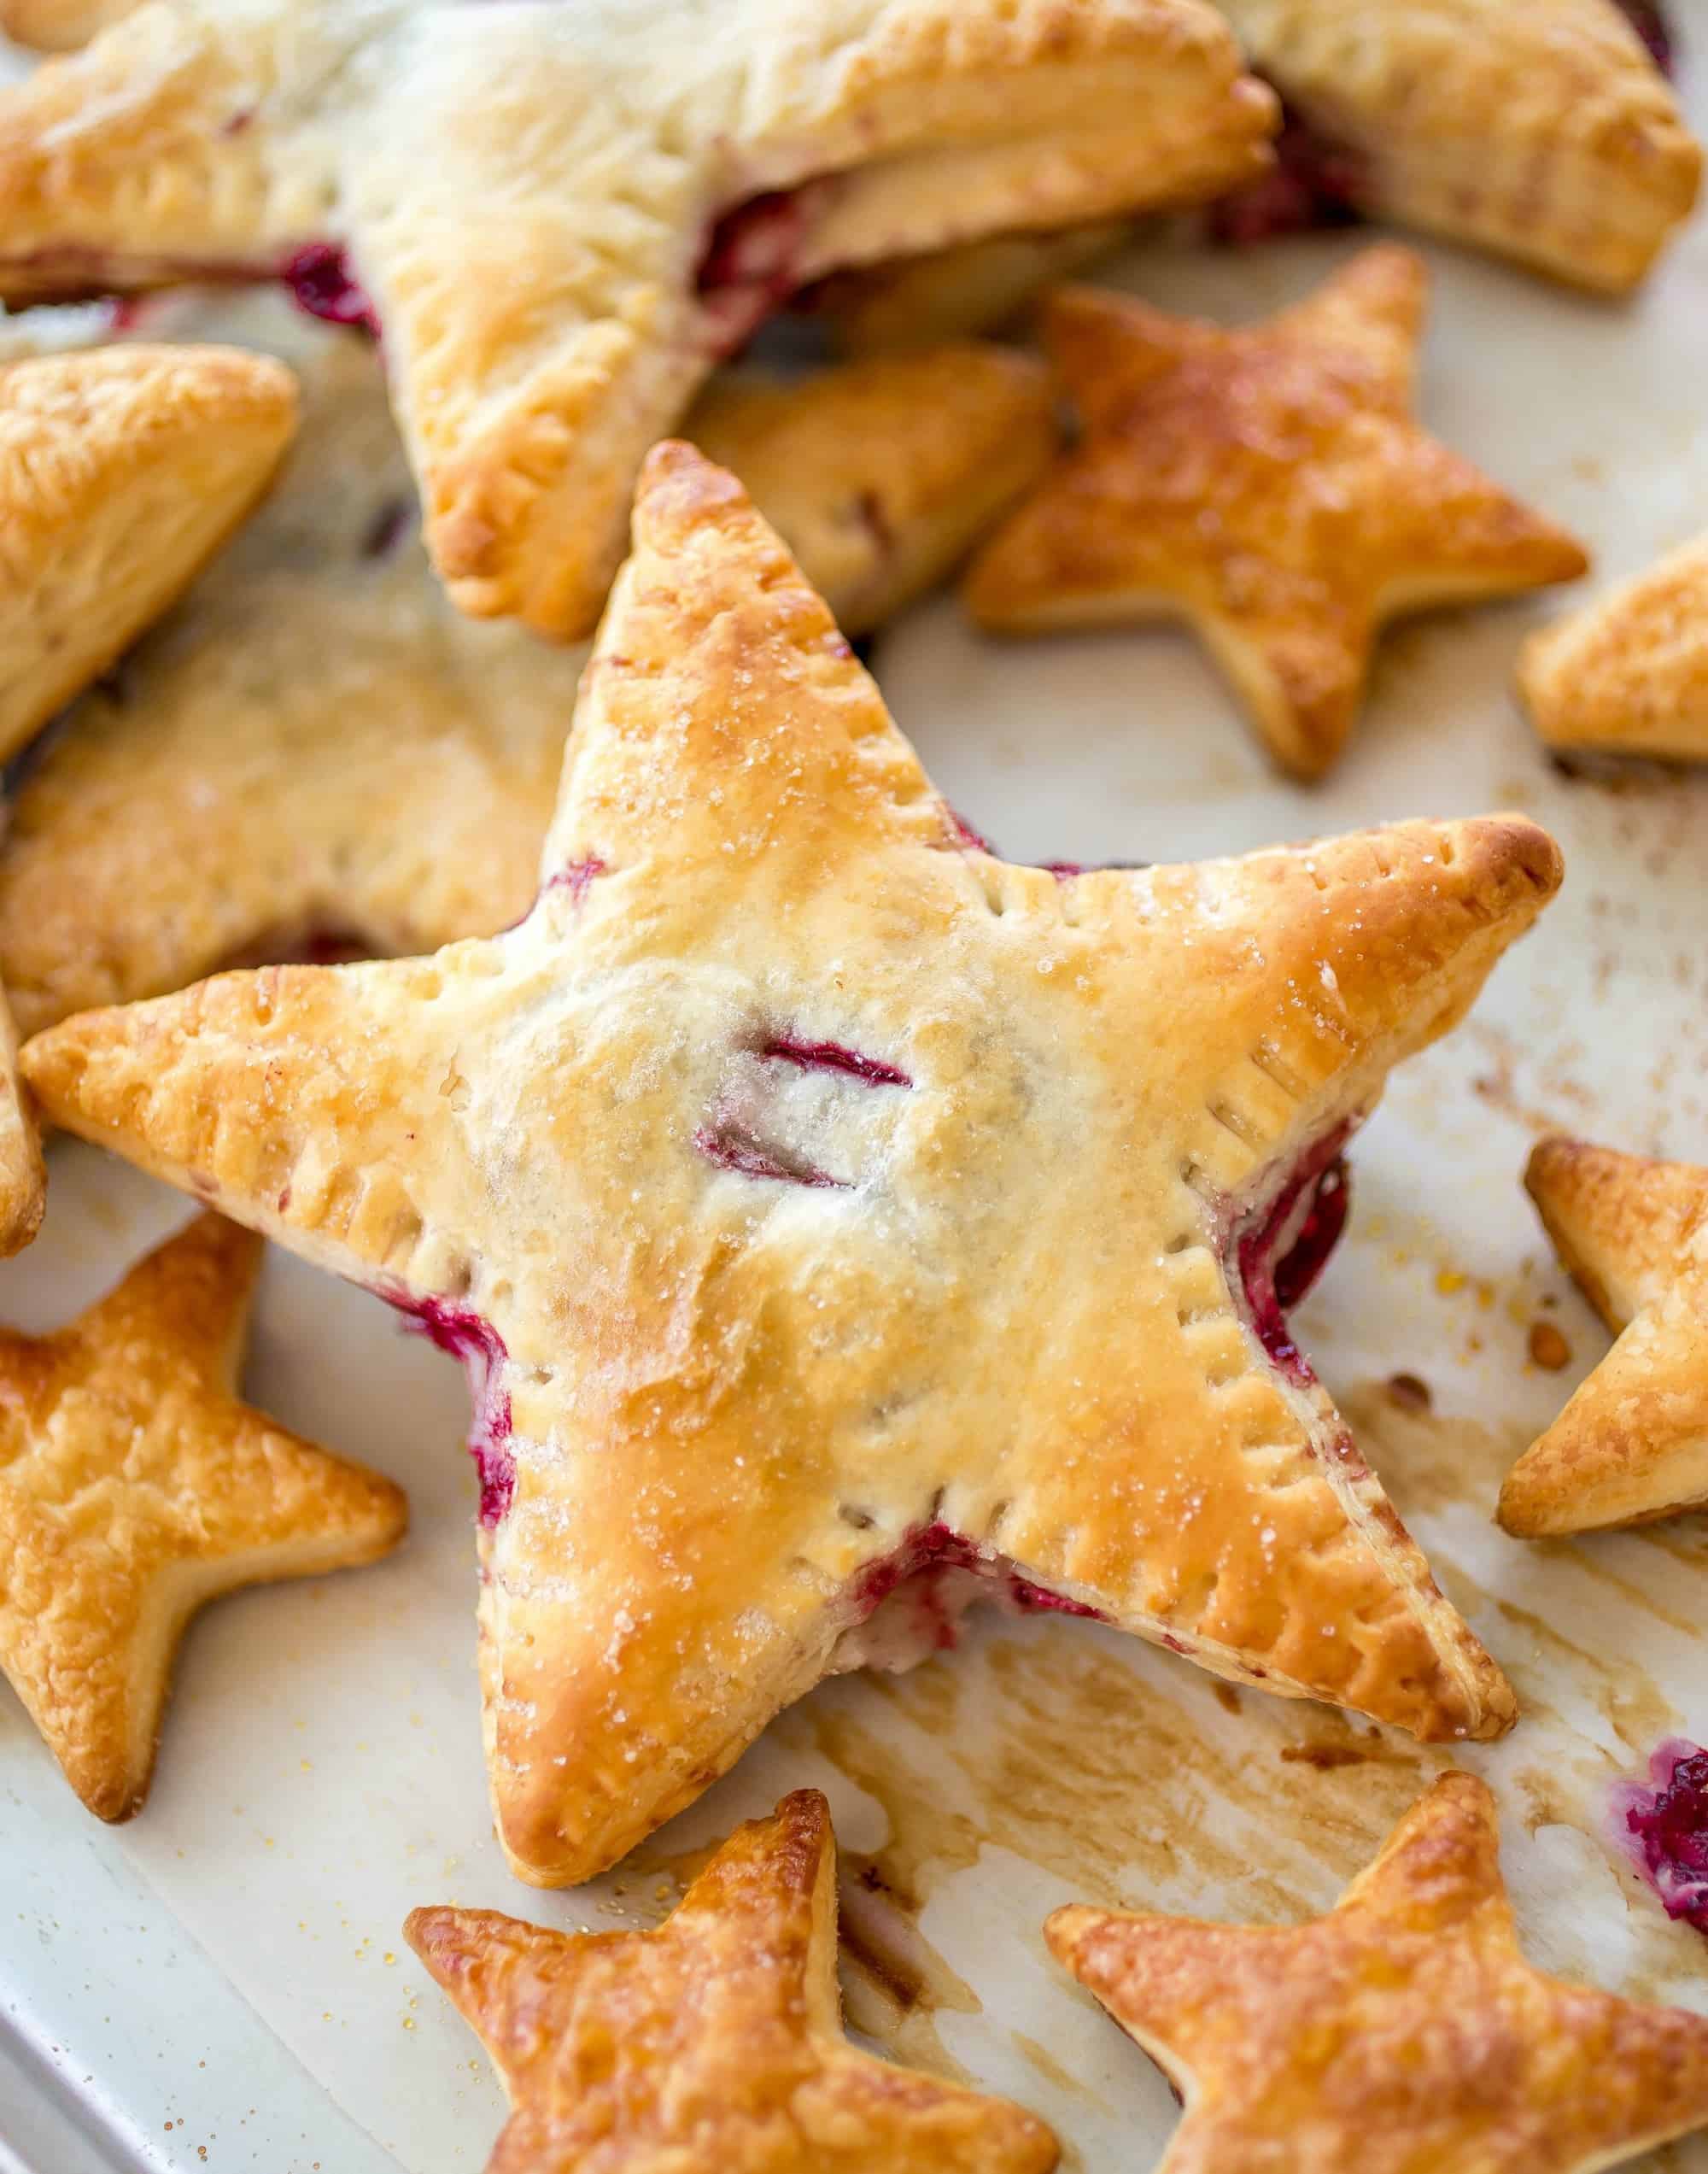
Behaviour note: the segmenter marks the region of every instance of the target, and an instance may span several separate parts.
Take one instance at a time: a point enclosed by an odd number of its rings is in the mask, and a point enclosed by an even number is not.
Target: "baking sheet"
[[[206,1611],[186,1640],[154,1792],[140,1819],[109,1832],[81,1814],[13,1699],[0,1691],[0,2136],[44,2174],[104,2166],[444,2174],[483,2164],[503,2101],[472,2038],[402,1944],[401,1921],[416,1902],[491,1905],[564,1925],[651,1923],[729,1826],[807,1782],[829,1792],[845,1852],[845,1976],[851,2020],[882,2050],[1017,2096],[1057,2125],[1070,2167],[1143,2169],[1161,2151],[1176,2112],[1161,2077],[1047,1960],[1038,1929],[1050,1907],[1073,1896],[1276,1922],[1326,1907],[1444,1758],[1322,1709],[1220,1687],[1180,1660],[1085,1622],[975,1620],[959,1650],[904,1679],[841,1679],[782,1717],[731,1776],[605,1881],[548,1896],[512,1882],[491,1838],[479,1749],[474,1650],[473,1485],[459,1375],[375,1302],[274,1252],[264,1281],[247,1391],[291,1426],[389,1471],[411,1491],[413,1532],[400,1556],[373,1570],[233,1597]],[[1462,1755],[1497,1788],[1521,1932],[1538,1963],[1708,2013],[1708,1943],[1664,1915],[1605,1838],[1607,1789],[1669,1733],[1708,1737],[1708,1526],[1700,1520],[1546,1549],[1506,1540],[1489,1520],[1501,1473],[1607,1343],[1553,1266],[1517,1180],[1533,1134],[1559,1124],[1628,1146],[1708,1160],[1707,780],[1650,771],[1599,784],[1553,769],[1507,693],[1517,643],[1558,601],[1438,618],[1389,638],[1360,737],[1329,783],[1307,794],[1274,779],[1192,644],[1165,630],[991,646],[939,600],[882,638],[875,667],[893,708],[951,801],[1015,858],[1184,858],[1406,815],[1524,808],[1562,840],[1568,885],[1453,1040],[1402,1071],[1357,1148],[1350,1233],[1296,1324],[1444,1585],[1514,1680],[1525,1718],[1506,1743]],[[1635,304],[1614,309],[1442,249],[1422,406],[1430,427],[1593,542],[1602,579],[1635,567],[1708,521],[1708,447],[1699,380],[1708,335],[1708,225],[1699,224]],[[92,1297],[185,1210],[183,1201],[86,1149],[59,1143],[42,1239],[0,1272],[0,1319],[45,1328]],[[1232,257],[1153,244],[1124,260],[1117,277],[1158,302],[1231,319],[1294,299],[1358,243],[1342,237]],[[1573,1364],[1547,1374],[1526,1357],[1536,1319],[1562,1329]],[[1384,1386],[1399,1372],[1428,1385],[1431,1409],[1408,1410]],[[1708,2174],[1708,2141],[1642,2163]],[[1683,11],[1708,51],[1708,6]]]

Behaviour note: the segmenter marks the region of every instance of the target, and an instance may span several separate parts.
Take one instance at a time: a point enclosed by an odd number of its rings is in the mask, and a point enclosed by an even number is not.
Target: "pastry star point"
[[[1523,817],[1421,823],[1202,864],[1067,875],[1008,864],[966,840],[814,593],[734,481],[679,444],[646,464],[634,537],[582,687],[535,909],[507,935],[407,962],[229,975],[154,1003],[73,1017],[27,1046],[26,1074],[50,1116],[407,1307],[477,1374],[477,1446],[488,1481],[482,1649],[498,1829],[517,1871],[547,1885],[588,1878],[701,1791],[780,1710],[832,1669],[918,1657],[974,1598],[1105,1617],[1237,1680],[1342,1702],[1429,1737],[1498,1735],[1514,1716],[1511,1689],[1438,1590],[1281,1317],[1333,1240],[1339,1152],[1395,1064],[1448,1028],[1560,881],[1558,849]]]
[[[1328,1916],[1294,1927],[1251,1927],[1070,1906],[1045,1925],[1052,1951],[1183,2090],[1184,2114],[1158,2174],[1207,2174],[1209,2169],[1307,2163],[1313,2174],[1407,2174],[1421,2165],[1476,2166],[1481,2174],[1587,2174],[1708,2124],[1708,2020],[1681,2010],[1641,2005],[1547,1976],[1524,1960],[1500,1871],[1494,1799],[1481,1779],[1454,1772],[1440,1776]]]
[[[804,1789],[729,1837],[665,1922],[651,1932],[564,1935],[487,1911],[418,1907],[405,1924],[406,1937],[489,2050],[514,2107],[489,2167],[565,2174],[596,2158],[611,2174],[692,2162],[736,2174],[817,2174],[880,2167],[903,2174],[1050,2174],[1060,2155],[1050,2130],[1019,2107],[882,2062],[849,2046],[840,2032],[836,1977],[835,1843],[824,1797]]]
[[[1379,625],[1402,612],[1517,592],[1576,577],[1588,564],[1580,545],[1424,433],[1412,415],[1412,389],[1426,280],[1420,259],[1393,244],[1366,249],[1301,302],[1261,324],[1231,331],[1161,313],[1122,295],[1070,288],[1045,306],[1044,339],[1085,422],[1085,437],[982,550],[966,580],[965,596],[974,618],[992,631],[1022,634],[1179,616],[1194,626],[1233,683],[1274,759],[1301,779],[1319,776],[1339,755],[1358,713]]]
[[[1617,1339],[1548,1428],[1520,1457],[1503,1484],[1498,1515],[1506,1531],[1533,1538],[1641,1523],[1708,1506],[1708,1169],[1628,1154],[1559,1135],[1539,1143],[1530,1158],[1524,1181],[1559,1256]]]
[[[151,1252],[79,1319],[44,1338],[0,1331],[0,1664],[79,1797],[103,1819],[125,1820],[140,1808],[149,1786],[174,1650],[188,1617],[207,1600],[242,1585],[371,1562],[401,1538],[407,1511],[401,1490],[376,1474],[310,1445],[237,1398],[237,1377],[262,1245],[251,1233],[205,1213]]]

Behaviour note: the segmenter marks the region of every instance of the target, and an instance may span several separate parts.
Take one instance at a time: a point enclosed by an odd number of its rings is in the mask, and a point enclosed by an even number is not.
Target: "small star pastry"
[[[1576,577],[1588,564],[1579,545],[1421,431],[1411,412],[1427,274],[1413,253],[1389,244],[1366,250],[1305,301],[1258,326],[1232,331],[1166,315],[1127,296],[1087,289],[1059,290],[1045,308],[1044,337],[1084,422],[1085,437],[980,554],[966,581],[966,603],[979,624],[996,632],[1026,635],[1170,617],[1187,619],[1230,677],[1275,761],[1301,780],[1319,777],[1339,755],[1359,709],[1378,630],[1385,619],[1425,607],[1500,595]]]
[[[541,1884],[589,1878],[699,1794],[784,1706],[836,1667],[907,1662],[952,1641],[954,1617],[975,1598],[1111,1620],[1240,1681],[1342,1702],[1430,1737],[1492,1737],[1513,1718],[1511,1691],[1435,1584],[1282,1320],[1325,1258],[1346,1212],[1340,1151],[1395,1064],[1446,1031],[1560,881],[1553,841],[1522,817],[1412,825],[1201,866],[1062,874],[1003,864],[947,811],[825,609],[734,480],[684,445],[663,446],[646,466],[628,561],[587,669],[535,907],[506,935],[412,961],[231,974],[150,1004],[78,1015],[26,1046],[24,1073],[48,1115],[393,1300],[471,1368],[483,1480],[482,1663],[496,1819],[513,1866]]]
[[[304,425],[278,491],[174,617],[79,703],[20,788],[0,858],[0,963],[26,1034],[82,1008],[162,993],[225,965],[337,948],[369,955],[414,952],[507,927],[529,905],[583,654],[544,647],[516,628],[476,625],[447,606],[415,535],[412,491],[371,350],[307,325],[293,344],[305,392]],[[957,563],[992,513],[1046,466],[1054,441],[1047,378],[1034,360],[989,346],[963,346],[827,371],[783,386],[717,380],[694,410],[690,427],[749,482],[851,626],[874,625]],[[277,333],[274,312],[249,312],[261,336]]]
[[[1441,1775],[1329,1915],[1292,1929],[1235,1925],[1078,1907],[1056,1911],[1045,1927],[1051,1949],[1178,2086],[1185,2113],[1156,2174],[1592,2174],[1708,2123],[1708,2019],[1682,2010],[1639,2004],[1544,1975],[1524,1960],[1500,1869],[1494,1800],[1480,1778],[1454,1772]]]
[[[1702,155],[1670,89],[1615,0],[1219,0],[1253,63],[1331,155],[1339,190],[1358,209],[1510,255],[1575,284],[1619,292],[1635,285],[1696,202]]]
[[[1645,1522],[1708,1505],[1708,1169],[1625,1154],[1575,1139],[1557,1137],[1541,1141],[1530,1157],[1524,1181],[1561,1261],[1618,1339],[1551,1426],[1514,1465],[1501,1491],[1498,1515],[1507,1532],[1536,1538]]]
[[[488,2048],[514,2107],[487,2166],[492,2174],[1050,2174],[1059,2148],[1045,2124],[1016,2106],[885,2063],[848,2045],[840,2028],[837,1963],[836,1849],[826,1800],[817,1790],[802,1790],[732,1834],[655,1931],[564,1934],[493,1912],[438,1907],[412,1911],[405,1936]]]
[[[406,1498],[388,1480],[303,1442],[236,1397],[243,1348],[263,1245],[250,1233],[205,1213],[131,1269],[121,1283],[67,1327],[40,1339],[0,1329],[0,1665],[79,1796],[103,1820],[126,1820],[140,1808],[148,1791],[174,1650],[189,1617],[206,1601],[237,1587],[370,1562],[391,1550],[406,1529]]]
[[[1708,761],[1708,536],[1690,542],[1592,603],[1530,637],[1520,655],[1518,689],[1538,735],[1551,747],[1569,751],[1582,749],[1691,761]]]
[[[156,0],[0,96],[0,290],[14,298],[167,284],[197,276],[284,278],[314,312],[383,332],[393,401],[420,482],[430,554],[459,607],[570,641],[590,633],[621,552],[627,502],[643,452],[681,420],[701,382],[790,292],[833,270],[1009,230],[1050,229],[1167,196],[1179,173],[1242,177],[1262,164],[1274,101],[1245,77],[1228,27],[1198,0],[843,0],[828,14],[822,0],[582,0],[576,5],[469,8],[459,0]]]
[[[295,396],[290,373],[272,360],[231,350],[133,347],[22,359],[0,368],[0,762],[12,755],[73,695],[98,675],[178,595],[265,489],[295,424]],[[44,1178],[35,1127],[17,1089],[14,1029],[0,987],[0,1253],[14,1252],[33,1236],[43,1210]]]

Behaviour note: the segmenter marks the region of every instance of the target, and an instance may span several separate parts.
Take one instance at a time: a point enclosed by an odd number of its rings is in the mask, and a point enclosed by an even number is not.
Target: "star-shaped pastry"
[[[1518,686],[1538,734],[1550,747],[1698,761],[1708,760],[1708,536],[1688,542],[1584,607],[1530,637],[1521,653]]]
[[[1179,2087],[1185,2113],[1156,2174],[1590,2174],[1708,2123],[1708,2019],[1684,2011],[1631,2002],[1545,1975],[1524,1960],[1499,1868],[1496,1811],[1488,1786],[1468,1773],[1441,1775],[1329,1915],[1292,1929],[1234,1925],[1077,1907],[1058,1910],[1045,1926],[1051,1949]]]
[[[1048,2174],[1059,2163],[1056,2141],[1043,2122],[1015,2105],[880,2061],[847,2044],[839,2025],[835,1842],[824,1796],[804,1789],[730,1836],[662,1926],[645,1933],[562,1934],[495,1912],[435,1907],[411,1912],[405,1936],[491,2054],[514,2108],[487,2165],[491,2174],[664,2174],[701,2168],[726,2174]]]
[[[1530,1538],[1643,1522],[1708,1505],[1708,1169],[1629,1155],[1567,1137],[1541,1141],[1530,1157],[1524,1181],[1561,1261],[1618,1339],[1551,1426],[1516,1463],[1502,1487],[1498,1515],[1506,1531]]]
[[[1273,759],[1301,779],[1319,776],[1340,753],[1359,708],[1378,627],[1395,615],[1573,579],[1588,564],[1577,542],[1424,433],[1413,417],[1413,386],[1425,298],[1425,267],[1412,251],[1385,244],[1364,251],[1302,302],[1257,326],[1232,331],[1163,314],[1130,297],[1084,288],[1059,290],[1045,308],[1044,336],[1085,423],[1085,439],[981,552],[967,579],[966,601],[980,624],[999,633],[1029,634],[1178,616],[1191,623],[1239,693]]]
[[[1344,1217],[1339,1152],[1394,1064],[1449,1028],[1560,880],[1553,841],[1519,816],[1394,829],[1200,866],[1063,874],[1003,864],[947,811],[827,612],[734,480],[687,447],[665,445],[644,471],[634,542],[587,671],[534,909],[508,934],[407,962],[231,974],[149,1004],[79,1015],[31,1042],[22,1064],[46,1113],[396,1302],[472,1368],[483,1480],[483,1667],[497,1823],[516,1869],[542,1884],[589,1877],[696,1795],[826,1671],[934,1650],[973,1597],[1108,1619],[1238,1680],[1340,1702],[1429,1737],[1493,1736],[1512,1719],[1511,1691],[1436,1586],[1283,1323]]]
[[[205,1601],[238,1587],[369,1562],[391,1550],[406,1529],[406,1498],[389,1480],[310,1445],[237,1398],[237,1377],[263,1245],[249,1233],[205,1213],[138,1263],[113,1291],[67,1327],[40,1339],[0,1329],[0,1665],[79,1796],[101,1819],[123,1821],[140,1808],[149,1787],[174,1650],[188,1619]]]
[[[390,392],[420,481],[430,552],[459,607],[570,640],[590,632],[621,552],[628,497],[646,448],[680,422],[700,383],[792,290],[833,270],[1009,229],[1047,229],[1169,196],[1179,174],[1231,180],[1261,165],[1274,101],[1246,77],[1226,24],[1196,0],[612,0],[472,9],[452,0],[157,0],[0,97],[0,291],[15,296],[156,285],[198,276],[286,278],[311,309],[383,331]]]
[[[275,361],[232,350],[134,347],[23,359],[0,368],[0,762],[9,757],[168,606],[264,490],[294,426],[295,398],[290,374]],[[33,1236],[42,1213],[44,1178],[34,1125],[17,1092],[13,1028],[0,987],[0,1253],[12,1253]]]
[[[174,617],[79,705],[20,788],[0,856],[0,962],[26,1034],[85,1007],[163,993],[242,958],[252,963],[335,943],[368,954],[414,952],[507,927],[529,907],[584,655],[544,647],[518,629],[476,625],[447,606],[415,535],[412,492],[372,353],[363,343],[306,325],[290,343],[305,393],[302,431],[278,490]],[[827,371],[781,386],[742,377],[716,380],[693,413],[705,446],[742,473],[850,625],[870,627],[956,565],[989,518],[1046,466],[1055,441],[1046,374],[1035,360],[991,346],[964,345]],[[236,321],[259,337],[297,332],[292,312],[248,310]]]
[[[1360,210],[1512,256],[1575,284],[1620,292],[1635,284],[1696,202],[1702,155],[1670,87],[1614,0],[1360,0],[1353,16],[1343,0],[1219,0],[1255,67],[1331,155],[1345,197]]]

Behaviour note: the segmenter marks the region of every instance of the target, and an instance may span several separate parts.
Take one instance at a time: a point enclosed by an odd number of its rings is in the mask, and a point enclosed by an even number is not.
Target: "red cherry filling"
[[[846,1666],[871,1666],[898,1671],[957,1643],[959,1620],[974,1603],[989,1600],[1011,1613],[1055,1612],[1103,1621],[1101,1612],[1023,1577],[1008,1557],[985,1550],[939,1520],[913,1529],[892,1552],[868,1564],[854,1580],[850,1597],[853,1622],[843,1642],[842,1660]],[[884,1622],[865,1631],[882,1609]]]
[[[1344,1228],[1349,1205],[1349,1180],[1342,1151],[1354,1126],[1349,1122],[1331,1131],[1306,1155],[1259,1221],[1236,1232],[1234,1257],[1254,1331],[1275,1363],[1299,1380],[1312,1379],[1309,1367],[1290,1335],[1284,1316],[1315,1284]]]
[[[328,322],[361,328],[378,337],[380,323],[371,301],[350,272],[346,251],[339,245],[320,242],[304,244],[287,261],[281,275],[299,307],[308,314]]]
[[[1708,1749],[1681,1737],[1658,1745],[1649,1761],[1650,1784],[1628,1781],[1616,1785],[1612,1797],[1616,1843],[1637,1866],[1658,1896],[1668,1914],[1708,1935]]]
[[[806,241],[832,185],[820,182],[787,190],[768,191],[736,203],[717,216],[708,232],[695,276],[695,286],[711,352],[722,360],[738,352],[802,284]]]
[[[511,1401],[502,1385],[502,1368],[507,1362],[507,1349],[494,1327],[481,1316],[438,1298],[415,1300],[383,1290],[380,1294],[403,1316],[407,1327],[465,1365],[475,1410],[466,1447],[476,1460],[480,1485],[479,1523],[488,1529],[499,1524],[512,1505],[516,1479],[514,1457],[508,1445],[512,1427]]]
[[[1669,11],[1658,0],[1615,0],[1663,73],[1670,78],[1675,71],[1676,42]]]
[[[728,1126],[720,1128],[700,1127],[693,1136],[696,1149],[716,1166],[754,1178],[787,1182],[810,1188],[849,1189],[847,1182],[805,1161],[786,1163],[767,1151],[758,1142]]]
[[[1212,204],[1206,215],[1210,238],[1231,246],[1244,246],[1280,237],[1358,223],[1361,218],[1362,175],[1356,155],[1332,143],[1283,102],[1283,126],[1273,144],[1276,162],[1266,174]]]
[[[779,1036],[767,1042],[759,1053],[763,1058],[785,1061],[802,1069],[827,1069],[842,1073],[874,1086],[912,1087],[910,1075],[886,1062],[868,1057],[837,1043],[827,1041],[805,1041]]]
[[[544,888],[548,890],[561,888],[568,890],[574,904],[580,905],[595,879],[607,872],[607,864],[596,855],[590,855],[582,859],[570,863],[556,871],[547,879]]]

